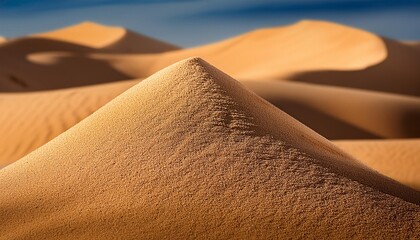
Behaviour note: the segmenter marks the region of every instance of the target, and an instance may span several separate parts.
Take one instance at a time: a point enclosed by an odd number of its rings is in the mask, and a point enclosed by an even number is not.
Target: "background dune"
[[[177,46],[136,33],[121,27],[113,27],[101,25],[93,22],[83,22],[75,25],[53,31],[32,35],[35,37],[63,41],[96,49],[106,52],[119,53],[156,53],[179,49]]]
[[[358,159],[368,166],[391,178],[395,179],[404,184],[420,191],[420,139],[401,139],[399,140],[364,140],[342,141],[335,141],[333,142],[345,151]]]
[[[410,96],[377,92],[330,86],[323,86],[300,83],[286,82],[262,81],[243,81],[244,84],[259,95],[322,135],[330,139],[407,138],[420,137],[420,98]]]
[[[135,33],[120,27],[109,27],[89,22],[85,22],[70,27],[49,32],[10,40],[0,46],[0,91],[9,92],[31,91],[63,88],[96,84],[128,79],[131,77],[114,69],[110,62],[90,58],[87,54],[96,52],[119,53],[145,53],[171,51],[179,47]],[[41,56],[53,54],[54,58]]]
[[[0,187],[15,185],[0,197],[1,235],[7,238],[31,237],[90,238],[112,237],[127,238],[171,236],[175,238],[224,238],[323,237],[327,231],[330,237],[351,237],[356,238],[375,237],[418,238],[420,207],[403,200],[415,202],[419,200],[420,194],[377,174],[343,153],[328,141],[246,89],[226,75],[199,59],[189,59],[169,67],[130,89],[69,130],[29,155],[0,171]],[[381,192],[386,191],[394,196]]]
[[[317,21],[302,21],[290,26],[259,30],[245,34],[212,44],[189,49],[184,49],[161,53],[151,54],[121,54],[89,53],[83,56],[84,61],[80,61],[80,56],[76,55],[59,53],[33,53],[28,57],[30,65],[37,69],[41,66],[47,65],[51,69],[57,68],[68,77],[62,81],[64,86],[77,86],[81,84],[77,81],[81,76],[73,74],[71,69],[83,67],[90,80],[85,84],[123,80],[130,78],[145,78],[157,71],[177,61],[194,56],[202,57],[239,80],[262,80],[293,81],[355,88],[418,96],[420,71],[416,65],[420,60],[420,53],[405,44],[378,36],[361,30],[332,23]],[[105,68],[114,73],[103,76]],[[52,89],[59,86],[47,85]],[[102,70],[98,69],[98,65],[104,66]],[[84,29],[83,25],[77,27]],[[28,68],[28,71],[35,71]]]

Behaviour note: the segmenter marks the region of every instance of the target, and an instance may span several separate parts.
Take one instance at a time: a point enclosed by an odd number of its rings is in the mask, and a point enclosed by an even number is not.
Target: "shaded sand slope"
[[[299,238],[317,237],[344,238],[419,238],[420,207],[378,190],[386,191],[413,202],[420,202],[419,193],[380,176],[351,159],[326,140],[244,88],[231,78],[199,59],[189,59],[169,67],[130,89],[69,130],[29,155],[0,171],[0,187],[9,189],[0,196],[0,235],[5,239],[24,237],[73,239],[77,237],[88,238],[122,238],[127,239],[171,237],[177,239],[196,238],[286,238],[292,236]],[[359,182],[369,182],[370,187]]]
[[[61,88],[73,86],[79,86],[112,81],[127,78],[127,76],[115,70],[107,62],[99,61],[93,61],[86,57],[86,54],[93,51],[93,49],[75,44],[46,39],[37,39],[23,38],[8,41],[0,46],[0,91],[6,92],[15,91],[29,91]],[[47,59],[43,62],[36,62],[31,61],[30,55],[35,53],[44,52],[56,52],[59,51],[64,51],[68,53],[60,53],[60,59]]]
[[[387,39],[383,39],[386,46],[386,51],[387,57],[381,62],[375,65],[367,67],[366,69],[351,71],[323,70],[309,71],[298,73],[290,79],[296,81],[320,84],[333,85],[347,87],[375,90],[387,92],[420,96],[420,83],[418,80],[420,76],[420,68],[417,67],[420,60],[420,52],[411,47],[401,43]]]
[[[43,38],[62,41],[97,49],[108,52],[121,53],[156,53],[179,49],[179,48],[171,44],[145,36],[136,33],[121,27],[113,27],[101,25],[93,22],[83,22],[81,23],[57,30],[33,35],[35,37]]]
[[[300,83],[265,81],[244,81],[243,83],[249,88],[265,99],[297,119],[312,129],[329,139],[382,138],[407,138],[420,136],[420,98],[400,95],[336,87],[313,85]]]
[[[406,42],[402,42],[405,44],[414,48],[418,50],[420,50],[420,42],[418,41],[410,41]]]
[[[0,168],[19,159],[63,132],[77,123],[95,111],[110,100],[136,83],[138,81],[123,82],[100,85],[89,87],[81,87],[72,89],[20,94],[0,94]]]
[[[370,167],[385,175],[390,177],[404,184],[420,191],[420,139],[402,139],[400,140],[364,140],[342,141],[334,141],[335,144]]]

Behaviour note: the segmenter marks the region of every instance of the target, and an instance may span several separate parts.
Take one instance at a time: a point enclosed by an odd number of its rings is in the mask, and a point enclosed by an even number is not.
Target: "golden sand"
[[[27,156],[1,170],[0,185],[5,190],[0,199],[0,235],[6,239],[29,237],[34,238],[120,238],[129,239],[170,237],[174,239],[199,238],[286,238],[292,236],[298,238],[323,238],[327,233],[330,238],[419,238],[420,206],[411,203],[420,201],[420,193],[398,184],[373,172],[342,152],[328,141],[248,90],[231,78],[200,59],[194,58],[170,66],[130,89],[69,130]],[[392,196],[382,192],[387,190]]]

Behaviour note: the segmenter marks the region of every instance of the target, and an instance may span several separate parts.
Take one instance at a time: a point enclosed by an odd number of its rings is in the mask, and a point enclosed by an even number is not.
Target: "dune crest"
[[[152,61],[153,65],[144,69],[136,69],[131,73],[137,77],[145,77],[156,71],[177,61],[194,56],[200,56],[227,73],[239,79],[287,79],[297,72],[304,71],[327,69],[344,70],[359,70],[376,64],[384,60],[386,56],[385,44],[376,35],[357,29],[333,23],[321,21],[301,21],[292,25],[257,30],[211,44],[188,49],[184,49],[154,56],[153,58],[139,56],[138,60],[131,58],[117,58],[113,61]]]
[[[115,27],[107,26],[92,22],[87,21],[74,25],[56,30],[38,34],[34,34],[33,37],[37,37],[67,42],[92,48],[105,50],[109,52],[126,53],[154,53],[174,50],[179,48],[171,44],[135,33],[122,27]]]
[[[325,139],[249,91],[240,84],[201,59],[193,58],[175,64],[157,73],[124,93],[75,126],[31,154],[0,171],[0,187],[9,189],[0,196],[0,235],[6,238],[32,237],[39,238],[57,237],[62,238],[123,238],[127,239],[172,237],[176,239],[197,238],[248,238],[325,237],[326,232],[332,238],[419,238],[420,207],[394,196],[382,193],[377,187],[414,202],[419,202],[419,193],[380,176],[350,158]],[[369,187],[358,182],[367,180],[376,186]],[[356,177],[356,181],[344,176]]]

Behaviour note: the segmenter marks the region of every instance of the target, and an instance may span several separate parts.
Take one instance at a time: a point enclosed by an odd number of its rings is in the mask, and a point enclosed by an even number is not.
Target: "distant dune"
[[[283,238],[292,236],[299,238],[321,238],[327,233],[330,238],[419,238],[420,206],[405,201],[416,202],[420,201],[420,193],[393,182],[370,170],[345,154],[325,139],[243,87],[237,82],[202,60],[194,58],[176,64],[158,73],[127,91],[66,132],[24,158],[1,170],[0,185],[5,191],[0,198],[0,235],[8,239],[28,237],[39,238],[161,238],[167,236],[178,239],[193,238]]]
[[[92,22],[82,22],[82,23],[53,31],[33,35],[33,37],[62,41],[97,49],[107,52],[120,53],[156,53],[179,49],[178,47],[168,43],[145,36],[136,33],[121,27],[111,27],[102,25]]]
[[[391,178],[395,179],[404,184],[420,191],[420,139],[402,139],[398,140],[371,140],[335,141],[334,143],[347,152],[361,161],[368,166]]]
[[[265,81],[244,81],[243,83],[259,95],[322,135],[330,139],[385,138],[407,138],[420,137],[420,98],[416,97],[339,87],[331,86],[324,86],[301,83]]]
[[[43,79],[31,81],[42,81],[48,83],[31,87],[10,89],[4,86],[2,91],[24,91],[57,88],[83,85],[80,80],[83,76],[71,70],[75,68],[83,68],[83,72],[90,77],[83,83],[90,84],[139,78],[145,78],[157,71],[175,62],[189,57],[198,56],[203,58],[239,80],[260,80],[293,81],[379,91],[416,96],[420,96],[420,84],[418,80],[420,76],[420,70],[417,65],[420,60],[420,53],[404,43],[383,38],[365,31],[332,23],[317,21],[302,21],[290,26],[258,30],[212,44],[189,49],[184,49],[152,54],[115,54],[90,51],[83,55],[70,53],[65,50],[58,52],[45,52],[31,53],[26,56],[25,66],[19,68],[19,74],[43,75]],[[100,47],[126,30],[119,28],[99,26],[92,23],[85,23],[46,34],[51,39],[63,41],[73,44],[77,43],[90,48]],[[83,33],[89,28],[106,30],[92,37],[87,32],[84,40],[73,39],[66,34],[77,30]],[[123,40],[111,48],[119,49],[130,48],[131,42]],[[46,66],[51,72],[54,68],[64,76],[57,84],[57,73],[44,74]],[[139,39],[136,46],[148,46],[148,39]],[[105,43],[95,40],[100,37]]]
[[[141,35],[120,27],[109,27],[89,22],[85,22],[80,24],[54,31],[11,40],[0,46],[0,91],[13,92],[53,89],[88,85],[129,79],[129,76],[115,69],[106,61],[93,61],[86,54],[99,52],[114,53],[154,53],[180,49],[173,45]],[[52,54],[60,59],[36,57],[36,54]]]

